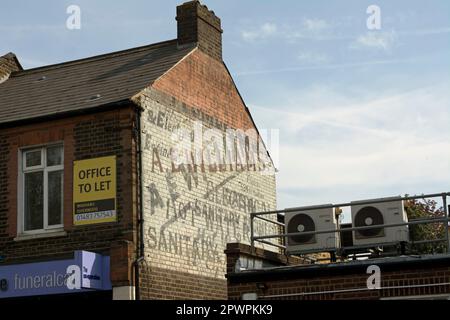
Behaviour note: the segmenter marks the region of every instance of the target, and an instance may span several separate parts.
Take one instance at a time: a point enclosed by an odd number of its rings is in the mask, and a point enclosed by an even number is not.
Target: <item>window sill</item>
[[[37,239],[45,238],[58,237],[66,236],[67,232],[63,230],[59,229],[58,230],[46,231],[41,233],[31,234],[27,234],[25,233],[17,235],[17,237],[13,239],[15,240],[13,241],[21,241]]]

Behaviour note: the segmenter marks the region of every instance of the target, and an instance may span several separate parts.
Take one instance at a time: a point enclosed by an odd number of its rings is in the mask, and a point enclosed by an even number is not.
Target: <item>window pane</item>
[[[63,192],[62,188],[63,186],[63,171],[54,171],[48,173],[48,226],[62,224],[62,210],[63,198],[62,200]]]
[[[47,166],[61,165],[62,163],[62,147],[60,146],[53,146],[55,147],[51,147],[47,148]]]
[[[31,173],[25,173],[24,190],[24,208],[25,212],[24,219],[24,230],[32,230],[43,229],[43,172],[35,172]]]
[[[41,165],[41,150],[35,150],[37,151],[32,151],[26,152],[26,167],[30,167],[37,166]]]

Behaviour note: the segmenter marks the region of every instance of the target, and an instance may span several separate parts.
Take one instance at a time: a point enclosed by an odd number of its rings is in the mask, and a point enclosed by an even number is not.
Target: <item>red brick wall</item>
[[[247,129],[254,128],[252,121],[231,77],[223,63],[210,57],[206,54],[199,50],[195,50],[171,70],[154,83],[153,87],[176,98],[178,100],[188,105],[196,108],[226,124],[233,128]]]
[[[450,282],[450,261],[446,260],[444,262],[412,265],[405,262],[400,263],[394,267],[388,265],[392,259],[388,259],[383,262],[379,260],[372,262],[381,268],[381,290],[367,290],[367,280],[370,275],[365,272],[368,265],[355,268],[350,271],[337,268],[333,271],[325,272],[319,271],[315,272],[302,272],[290,273],[286,268],[284,272],[274,273],[267,273],[256,276],[249,273],[240,277],[233,276],[235,263],[240,256],[256,256],[260,258],[267,254],[261,250],[255,255],[250,254],[249,247],[244,245],[229,244],[227,252],[228,296],[229,300],[240,300],[244,293],[256,293],[261,297],[265,296],[303,294],[299,295],[265,299],[294,300],[334,300],[357,299],[373,299],[446,294],[450,294],[450,285],[431,285],[436,284],[444,284]],[[410,288],[395,288],[408,286]],[[328,291],[341,291],[332,293]]]
[[[237,300],[241,299],[243,293],[257,292],[260,296],[271,295],[281,295],[303,293],[307,294],[303,296],[282,297],[277,299],[284,300],[333,300],[356,299],[374,299],[413,296],[450,294],[450,285],[387,289],[375,290],[365,290],[367,287],[366,282],[369,275],[363,273],[343,276],[311,277],[306,279],[302,278],[291,278],[284,280],[271,280],[269,276],[262,282],[267,286],[267,290],[261,290],[257,288],[257,282],[247,282],[244,280],[238,283],[229,283],[228,288],[228,298],[232,300]],[[449,282],[450,276],[450,267],[442,267],[438,268],[414,269],[401,270],[394,272],[382,273],[381,282],[381,287],[406,286],[412,286],[428,284],[436,284]],[[362,291],[355,291],[332,293],[310,294],[316,292],[331,291],[352,290],[356,288],[365,289]]]
[[[136,160],[135,143],[131,133],[135,115],[133,108],[124,108],[105,112],[1,129],[0,134],[0,255],[5,257],[5,263],[16,263],[28,261],[60,258],[73,255],[74,250],[88,250],[110,255],[110,249],[116,241],[126,240],[131,242],[135,240],[136,194],[135,180],[136,176]],[[64,229],[67,233],[66,236],[17,241],[13,240],[17,235],[17,188],[18,166],[18,150],[23,147],[49,143],[63,140],[64,146]],[[73,161],[90,158],[100,157],[115,154],[117,158],[117,204],[118,222],[84,226],[73,226],[72,194]],[[131,281],[131,275],[127,274],[119,279],[124,283],[124,277]]]
[[[161,268],[146,266],[144,262],[140,270],[141,270],[140,292],[143,299],[154,299],[199,300],[226,299],[226,280],[205,276],[200,276],[190,273],[171,270],[164,268],[164,262],[161,262]]]

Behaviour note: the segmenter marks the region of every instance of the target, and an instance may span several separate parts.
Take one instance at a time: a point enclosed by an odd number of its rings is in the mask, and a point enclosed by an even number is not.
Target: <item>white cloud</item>
[[[303,25],[305,29],[311,31],[316,32],[324,30],[328,28],[329,27],[328,23],[324,20],[320,19],[304,19],[303,21]]]
[[[366,34],[358,36],[355,41],[350,44],[350,48],[355,49],[373,49],[382,50],[387,52],[391,50],[395,44],[396,40],[396,34],[394,31],[388,32],[371,31],[373,32],[367,32]]]
[[[270,37],[277,37],[291,42],[300,39],[315,39],[320,40],[334,38],[334,36],[327,34],[330,26],[325,20],[317,19],[303,19],[300,25],[278,24],[272,22],[268,22],[256,27],[241,31],[241,37],[246,41],[264,40]]]
[[[261,29],[263,33],[263,34],[268,35],[272,35],[276,33],[277,31],[277,26],[275,24],[271,23],[266,23],[262,25]]]
[[[421,186],[447,186],[450,181],[450,148],[448,119],[450,119],[450,94],[447,89],[449,82],[441,85],[418,89],[394,95],[384,96],[372,101],[361,98],[336,97],[336,92],[326,94],[326,90],[315,90],[316,103],[323,105],[310,108],[306,105],[297,108],[267,108],[251,107],[255,114],[264,115],[261,123],[268,123],[274,128],[280,128],[280,164],[277,185],[282,190],[294,189],[301,190],[327,190],[331,193],[344,189],[348,191],[347,200],[353,199],[353,193],[360,194],[362,190],[399,190],[398,194],[409,192],[404,186],[415,188],[415,192],[425,192]],[[431,192],[439,192],[444,190],[435,189]]]
[[[261,25],[261,26],[254,30],[250,31],[242,31],[241,35],[244,40],[249,41],[253,41],[261,39],[264,39],[277,34],[278,28],[276,24],[267,22]]]
[[[449,33],[450,33],[450,27],[445,27],[443,28],[434,28],[426,29],[412,30],[399,32],[400,35],[409,36],[417,36],[436,35],[445,35]]]
[[[341,63],[335,64],[327,63],[326,64],[324,60],[323,63],[312,65],[305,65],[295,66],[273,69],[250,70],[240,71],[235,73],[234,76],[245,76],[254,75],[275,73],[292,72],[306,70],[338,69],[360,68],[362,67],[378,65],[396,64],[413,63],[417,62],[419,59],[385,59],[383,60],[373,60],[363,61],[348,63]],[[302,59],[301,54],[298,59],[300,60]],[[327,57],[325,54],[323,58]]]

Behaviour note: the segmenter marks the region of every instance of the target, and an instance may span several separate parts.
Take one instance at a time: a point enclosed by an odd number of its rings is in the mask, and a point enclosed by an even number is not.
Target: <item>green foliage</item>
[[[438,208],[436,201],[429,199],[425,199],[421,200],[411,200],[406,203],[407,209],[407,213],[409,221],[417,219],[424,219],[445,217],[445,213],[442,207]],[[430,223],[409,226],[410,236],[410,241],[415,241],[432,240],[443,239],[446,237],[445,232],[447,232],[447,228],[445,226],[445,222],[436,222]],[[413,245],[412,250],[418,254],[424,254],[443,253],[446,249],[446,242],[432,242],[434,243],[418,244]]]

